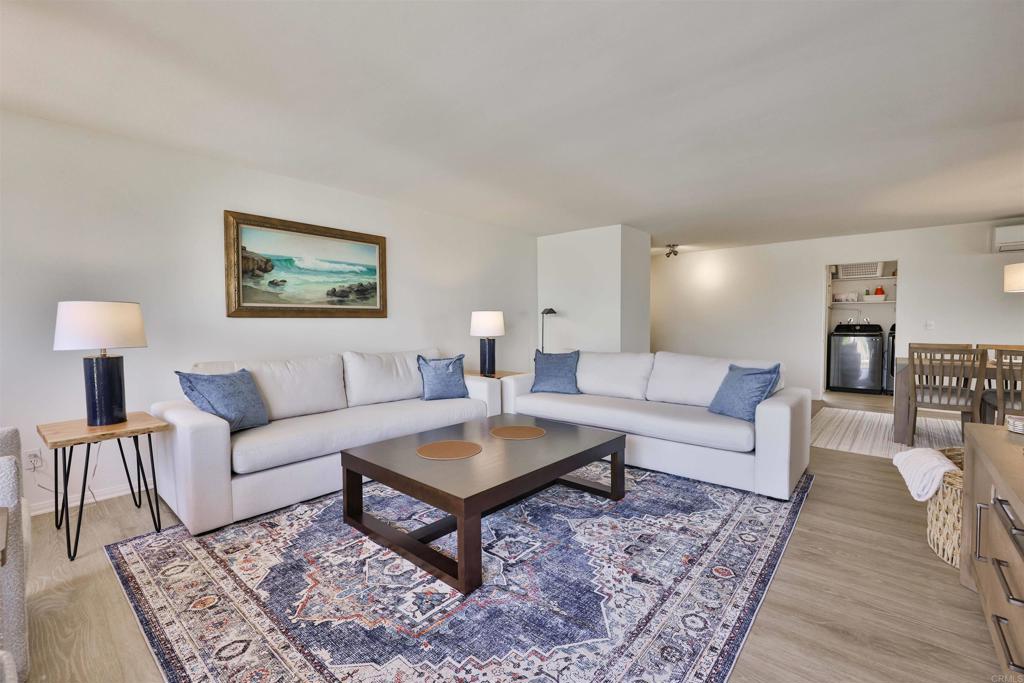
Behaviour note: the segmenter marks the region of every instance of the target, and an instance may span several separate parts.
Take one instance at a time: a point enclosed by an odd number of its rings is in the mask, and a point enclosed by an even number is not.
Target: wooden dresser
[[[1006,673],[1024,673],[1024,436],[1012,434],[1002,426],[967,424],[965,430],[966,445],[960,568],[962,584],[978,592],[998,659]]]

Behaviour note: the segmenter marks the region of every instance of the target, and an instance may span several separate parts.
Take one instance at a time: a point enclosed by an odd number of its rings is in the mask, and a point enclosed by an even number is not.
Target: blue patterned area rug
[[[627,468],[627,496],[618,503],[557,485],[483,519],[484,585],[467,598],[344,524],[340,493],[304,503],[195,538],[180,526],[107,546],[107,553],[167,681],[559,681],[726,681],[792,532],[813,477],[804,475],[790,503],[656,472]],[[365,486],[365,508],[406,530],[442,517],[437,510],[375,483]],[[580,474],[607,481],[608,466],[591,465]],[[453,533],[433,545],[452,554]]]

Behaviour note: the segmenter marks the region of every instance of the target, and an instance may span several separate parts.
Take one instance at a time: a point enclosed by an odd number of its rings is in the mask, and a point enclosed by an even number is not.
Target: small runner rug
[[[340,494],[320,498],[197,537],[178,527],[109,545],[106,551],[167,681],[639,681],[726,681],[786,546],[813,477],[804,474],[790,503],[656,472],[628,468],[626,498],[616,502],[557,485],[483,519],[485,585],[466,597],[344,524]],[[363,495],[365,506],[399,528],[412,529],[442,516],[435,509],[377,484],[368,484]],[[608,482],[607,465],[586,467],[580,474]],[[453,551],[453,534],[434,544],[447,554]]]
[[[911,447],[893,441],[893,414],[824,407],[812,419],[812,446],[842,451],[888,458]],[[932,448],[938,449],[963,445],[959,419],[947,419],[918,417],[915,438],[915,447]]]

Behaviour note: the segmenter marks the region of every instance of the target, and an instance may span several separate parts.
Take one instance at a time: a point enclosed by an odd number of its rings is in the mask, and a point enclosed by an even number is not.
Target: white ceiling
[[[124,2],[85,3],[2,2],[0,104],[11,110],[164,143],[399,202],[541,234],[623,222],[652,232],[656,243],[675,242],[702,246],[766,242],[1024,215],[1024,2],[971,2],[536,3]]]

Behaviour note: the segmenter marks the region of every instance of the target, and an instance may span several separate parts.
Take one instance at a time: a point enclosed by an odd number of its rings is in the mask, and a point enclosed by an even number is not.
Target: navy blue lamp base
[[[496,340],[493,338],[480,338],[480,374],[487,377],[493,377],[496,371],[495,356],[495,344]]]
[[[126,421],[123,363],[123,356],[96,356],[83,358],[86,391],[87,413],[87,425],[92,426],[100,426],[114,424]]]

